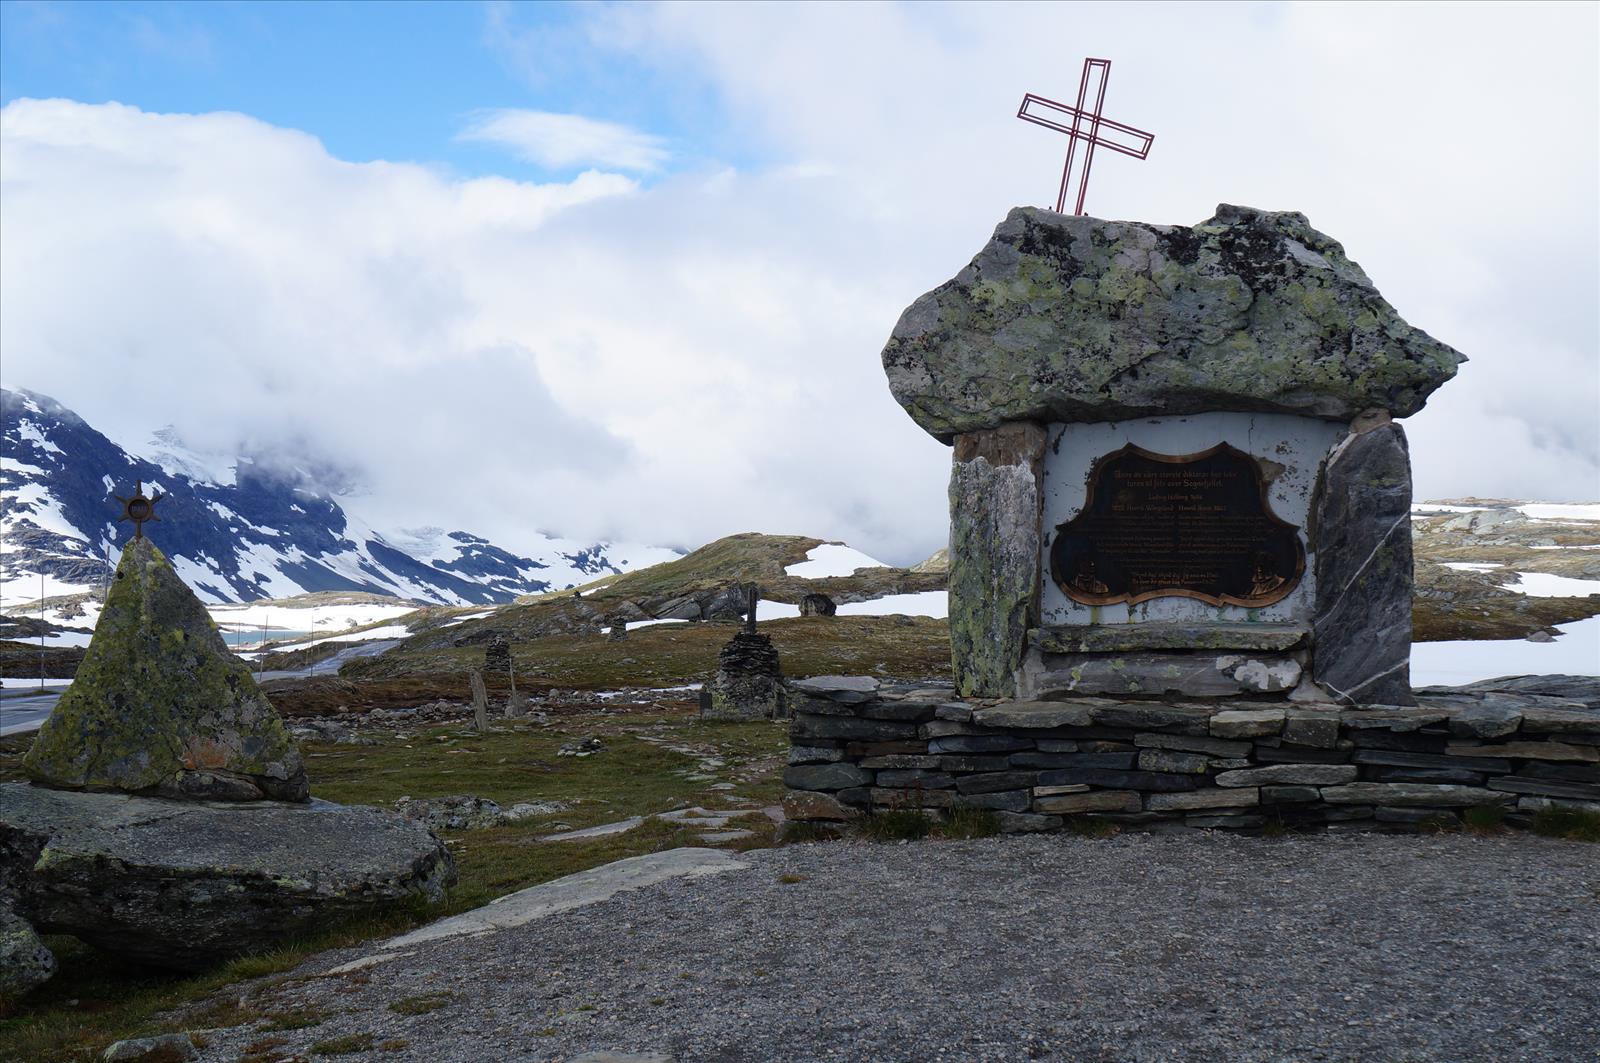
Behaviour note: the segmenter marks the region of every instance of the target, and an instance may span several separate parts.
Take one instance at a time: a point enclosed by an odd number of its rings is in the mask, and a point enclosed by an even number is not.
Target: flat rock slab
[[[1209,1062],[1516,1059],[1521,1063],[1587,1061],[1600,1041],[1600,945],[1593,917],[1600,872],[1593,845],[1533,837],[1337,835],[1264,838],[1188,833],[1088,839],[1064,835],[885,845],[828,842],[740,854],[741,872],[665,880],[492,934],[418,942],[371,979],[308,978],[265,989],[260,1004],[272,1010],[318,1007],[329,1017],[319,1027],[278,1032],[280,1055],[311,1057],[312,1043],[359,1032],[407,1043],[372,1057],[402,1063],[569,1060],[593,1052],[703,1060],[1166,1060]],[[201,1057],[210,1063],[233,1063],[260,1033],[249,1026],[211,1031]],[[422,994],[451,994],[445,1006],[417,1017],[396,1014],[389,1005]],[[350,949],[316,958],[299,972],[313,975],[371,951]]]
[[[675,878],[694,878],[746,869],[747,864],[720,849],[680,848],[622,860],[504,896],[479,909],[444,919],[382,943],[380,948],[387,951],[410,950],[421,944],[464,935],[479,935],[515,927],[559,913],[596,904],[625,891],[636,890]]]
[[[114,953],[179,969],[198,969],[239,954],[274,947],[287,938],[310,933],[386,903],[420,895],[434,901],[454,878],[454,864],[443,844],[424,827],[381,809],[313,802],[307,805],[176,801],[121,794],[62,791],[22,784],[0,785],[0,889],[19,893],[19,911],[41,931],[71,934]]]

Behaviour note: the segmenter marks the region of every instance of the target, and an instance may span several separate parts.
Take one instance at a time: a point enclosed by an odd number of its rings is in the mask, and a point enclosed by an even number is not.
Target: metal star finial
[[[136,530],[135,539],[142,539],[142,525],[147,521],[160,521],[154,512],[154,505],[164,499],[165,495],[158,491],[151,497],[144,497],[142,489],[142,481],[136,481],[136,490],[134,496],[128,497],[113,495],[123,506],[123,512],[117,522],[130,521],[135,522]]]

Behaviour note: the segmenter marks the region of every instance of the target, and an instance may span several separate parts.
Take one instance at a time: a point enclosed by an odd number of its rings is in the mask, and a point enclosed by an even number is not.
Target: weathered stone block
[[[869,791],[871,806],[876,809],[893,808],[947,808],[951,806],[956,795],[953,790],[874,788]]]
[[[1497,773],[1510,773],[1512,766],[1508,759],[1365,749],[1358,749],[1352,753],[1351,759],[1355,764],[1424,768],[1461,769]]]
[[[1030,644],[1041,652],[1055,654],[1086,653],[1123,653],[1154,650],[1208,650],[1212,651],[1263,650],[1284,651],[1300,647],[1309,640],[1310,625],[1297,623],[1219,623],[1141,622],[1046,627],[1030,632]]]
[[[1289,747],[1258,745],[1253,749],[1253,755],[1257,761],[1270,764],[1281,763],[1308,763],[1337,764],[1348,763],[1353,755],[1349,751],[1317,749],[1309,747],[1295,746]]]
[[[952,662],[957,692],[966,697],[1015,697],[1017,673],[1027,646],[1027,633],[1037,620],[1040,553],[1040,462],[1045,446],[1045,429],[1024,419],[1002,418],[959,436],[955,441],[949,496],[951,516],[949,590]]]
[[[1260,804],[1260,791],[1255,788],[1242,789],[1207,789],[1184,793],[1151,793],[1145,799],[1145,808],[1151,811],[1183,811],[1199,809],[1229,808],[1254,806]]]
[[[1195,789],[1195,779],[1190,775],[1084,768],[1073,768],[1040,772],[1038,781],[1040,785],[1085,784],[1109,788],[1154,791],[1183,791]]]
[[[1134,792],[1112,791],[1097,791],[1077,794],[1064,794],[1034,798],[1033,809],[1036,813],[1068,815],[1096,811],[1117,811],[1136,812],[1141,810],[1142,804],[1140,795]]]
[[[1094,709],[1096,723],[1111,727],[1145,730],[1169,731],[1173,733],[1200,736],[1205,735],[1214,710],[1205,706],[1170,705],[1130,703],[1109,703]]]
[[[1374,819],[1379,822],[1415,826],[1452,826],[1460,823],[1457,813],[1441,809],[1383,806],[1379,806],[1374,809]]]
[[[1291,711],[1285,717],[1282,736],[1284,742],[1307,747],[1330,749],[1336,746],[1340,733],[1340,719],[1336,713]]]
[[[969,735],[938,738],[929,742],[929,751],[939,753],[984,753],[1015,752],[1032,748],[1033,741],[1025,738],[1003,735]]]
[[[1224,710],[1210,717],[1209,732],[1214,738],[1242,738],[1280,734],[1285,718],[1285,709],[1252,709],[1248,710]]]
[[[1401,782],[1435,784],[1453,784],[1475,786],[1483,785],[1487,773],[1461,769],[1390,767],[1372,766],[1365,769],[1366,780],[1378,782]]]
[[[1529,794],[1593,801],[1600,801],[1600,784],[1590,784],[1547,779],[1533,779],[1520,776],[1504,776],[1490,779],[1487,784],[1490,790],[1510,793]]]
[[[1139,753],[1137,764],[1140,770],[1153,772],[1204,773],[1210,769],[1212,763],[1210,758],[1200,754],[1154,749],[1146,749]]]
[[[1184,817],[1184,824],[1190,828],[1199,829],[1254,829],[1265,825],[1265,817],[1258,814],[1242,813],[1240,814],[1189,814]]]
[[[818,716],[807,714],[800,714],[795,717],[790,732],[792,738],[802,740],[813,738],[852,739],[875,741],[885,741],[916,738],[917,724],[894,721],[863,720],[851,717]]]
[[[1032,791],[1034,797],[1045,797],[1088,792],[1091,788],[1086,784],[1068,784],[1062,785],[1035,786]]]
[[[1043,730],[1068,726],[1089,726],[1092,722],[1091,705],[1086,702],[1009,702],[975,710],[972,714],[972,723],[985,727],[1033,730]]]
[[[1548,740],[1505,743],[1499,744],[1451,743],[1445,748],[1448,756],[1509,758],[1528,758],[1549,761],[1562,761],[1600,763],[1600,749],[1590,746],[1571,744]]]
[[[1133,752],[1091,753],[1056,753],[1024,752],[1011,755],[1010,761],[1013,766],[1029,768],[1089,768],[1132,769],[1138,755]]]
[[[938,767],[942,770],[961,773],[972,772],[992,772],[1003,771],[1012,765],[1007,755],[940,755]]]
[[[1037,780],[1037,773],[1029,771],[1006,771],[965,776],[956,781],[956,787],[962,795],[976,794],[1028,788],[1033,786]]]
[[[935,706],[910,702],[880,701],[863,704],[859,709],[859,716],[868,719],[920,722],[934,720]]]
[[[1411,472],[1406,436],[1399,425],[1391,422],[1353,433],[1328,455],[1316,494],[1313,529],[1316,537],[1315,577],[1318,591],[1314,617],[1313,679],[1339,700],[1352,703],[1407,705],[1416,703],[1409,685],[1413,568],[1410,522]]]
[[[955,785],[955,777],[949,773],[917,769],[892,769],[878,772],[875,782],[881,788],[909,788],[946,789]]]
[[[940,769],[942,757],[930,754],[893,754],[883,756],[863,758],[857,762],[863,769]]]
[[[1141,733],[1134,736],[1134,744],[1141,748],[1154,748],[1185,751],[1221,757],[1239,758],[1247,756],[1251,750],[1251,743],[1242,741],[1230,741],[1199,736]]]
[[[1280,786],[1271,785],[1261,787],[1261,804],[1299,804],[1320,801],[1320,792],[1315,786]]]
[[[1435,807],[1466,807],[1478,805],[1504,803],[1511,800],[1510,795],[1483,788],[1452,785],[1440,785],[1358,782],[1343,785],[1326,787],[1321,790],[1323,801],[1334,804],[1382,805],[1400,807],[1430,806]]]
[[[959,794],[951,807],[984,809],[997,811],[1026,812],[1031,806],[1032,798],[1028,790],[1019,790],[970,794]]]
[[[1219,787],[1235,787],[1290,784],[1314,786],[1335,785],[1352,782],[1357,778],[1360,769],[1353,765],[1280,764],[1258,768],[1223,772],[1214,777]]]
[[[791,689],[801,694],[825,698],[849,704],[859,704],[876,698],[881,687],[877,680],[867,676],[835,676],[829,675],[789,681]]]
[[[830,763],[837,762],[843,759],[844,751],[838,747],[806,745],[792,745],[789,752],[788,759],[788,764]]]
[[[784,770],[783,779],[785,785],[796,790],[839,790],[869,784],[874,780],[874,773],[852,764],[838,763],[837,764],[791,765]]]
[[[1148,652],[1110,655],[1074,654],[1046,654],[1023,671],[1021,693],[1035,698],[1060,698],[1086,695],[1135,696],[1232,697],[1293,688],[1300,678],[1300,664],[1288,657],[1245,657],[1234,654]]]

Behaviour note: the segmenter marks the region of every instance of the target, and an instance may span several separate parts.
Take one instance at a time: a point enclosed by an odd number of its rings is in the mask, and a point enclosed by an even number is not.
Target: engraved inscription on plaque
[[[1247,454],[1225,443],[1198,454],[1179,456],[1158,454],[1130,444],[1099,459],[1090,473],[1085,504],[1079,514],[1057,528],[1050,552],[1052,579],[1071,600],[1087,604],[1135,603],[1160,596],[1184,596],[1212,603],[1259,607],[1286,598],[1303,576],[1306,555],[1297,528],[1272,513],[1258,463]]]

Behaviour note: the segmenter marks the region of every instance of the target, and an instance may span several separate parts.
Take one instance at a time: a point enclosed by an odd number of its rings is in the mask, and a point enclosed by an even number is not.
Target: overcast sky
[[[948,450],[919,431],[887,394],[878,354],[903,307],[962,268],[1014,204],[1053,205],[1063,139],[1013,117],[1023,92],[1072,97],[1085,54],[1112,58],[1106,115],[1156,133],[1149,160],[1097,156],[1087,210],[1099,216],[1193,225],[1224,201],[1300,212],[1344,245],[1403,316],[1472,359],[1408,425],[1419,495],[1600,499],[1600,183],[1596,5],[669,5],[64,5],[4,2],[0,28],[0,380],[54,396],[127,445],[170,422],[199,450],[269,449],[342,466],[364,486],[348,504],[380,527],[440,523],[515,544],[526,529],[689,547],[745,529],[843,539],[888,561],[916,561],[944,543]]]

